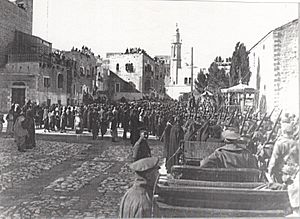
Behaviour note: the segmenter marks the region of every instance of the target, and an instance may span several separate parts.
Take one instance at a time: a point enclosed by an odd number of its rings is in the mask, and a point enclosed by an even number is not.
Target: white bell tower
[[[176,24],[176,34],[173,40],[171,47],[171,70],[170,68],[171,74],[171,85],[177,85],[178,83],[178,69],[181,69],[181,43],[179,30],[177,22]]]

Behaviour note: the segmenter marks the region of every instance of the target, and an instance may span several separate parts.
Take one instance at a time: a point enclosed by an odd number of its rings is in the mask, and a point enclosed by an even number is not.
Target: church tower
[[[173,40],[171,48],[171,67],[170,72],[171,70],[171,85],[177,85],[178,83],[178,69],[181,69],[181,44],[179,29],[177,23],[176,25],[176,34],[174,39]]]

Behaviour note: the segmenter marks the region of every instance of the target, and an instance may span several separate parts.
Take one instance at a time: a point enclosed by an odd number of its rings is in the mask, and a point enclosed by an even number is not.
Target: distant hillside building
[[[216,57],[215,62],[217,65],[219,69],[224,69],[226,74],[229,75],[231,64],[231,57],[230,57],[223,59],[219,56],[220,57]]]
[[[250,80],[249,85],[260,91],[258,103],[259,108],[261,103],[266,102],[267,112],[271,112],[273,108],[282,109],[286,112],[298,114],[299,112],[299,74],[298,63],[299,59],[298,48],[298,41],[299,35],[298,24],[298,19],[295,20],[275,29],[271,31],[253,46],[250,50],[249,59],[250,69],[252,73]]]

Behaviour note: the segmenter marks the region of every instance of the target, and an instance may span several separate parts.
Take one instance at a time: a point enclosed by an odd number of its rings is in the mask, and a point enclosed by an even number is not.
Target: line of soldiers
[[[275,122],[271,120],[274,110],[269,115],[265,114],[254,113],[252,108],[248,108],[246,112],[240,112],[239,108],[224,107],[218,108],[209,102],[204,102],[198,105],[180,104],[174,105],[167,110],[166,122],[165,127],[160,139],[164,141],[164,156],[166,159],[166,167],[169,173],[172,166],[180,163],[181,153],[181,141],[194,141],[209,142],[216,142],[224,144],[207,157],[201,162],[200,166],[206,168],[254,168],[264,170],[267,174],[269,184],[267,184],[268,189],[288,189],[291,205],[294,211],[299,212],[299,146],[297,141],[299,140],[299,120],[294,115],[284,114],[280,111],[276,117]],[[153,196],[153,189],[155,184],[153,181],[157,176],[157,171],[158,159],[149,157],[146,153],[145,157],[141,157],[129,166],[137,173],[137,180],[134,185],[124,196],[121,202],[120,211],[120,217],[150,217],[155,204],[152,200]],[[187,110],[181,110],[180,105]]]

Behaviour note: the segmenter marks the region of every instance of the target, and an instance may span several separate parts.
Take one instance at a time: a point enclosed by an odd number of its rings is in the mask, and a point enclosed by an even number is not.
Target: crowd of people
[[[212,142],[217,142],[223,145],[202,161],[200,166],[206,168],[253,168],[262,170],[266,172],[270,188],[285,189],[293,185],[299,174],[299,147],[298,143],[299,137],[299,119],[295,115],[286,113],[281,116],[281,111],[274,122],[270,115],[254,112],[252,108],[248,108],[247,112],[241,112],[240,109],[227,106],[218,107],[215,102],[210,99],[195,101],[193,96],[188,102],[170,101],[156,101],[142,100],[110,104],[104,103],[75,106],[62,106],[57,104],[42,107],[30,101],[22,108],[14,104],[5,119],[8,121],[7,135],[14,135],[19,151],[23,151],[35,147],[35,128],[43,128],[45,132],[66,132],[72,130],[79,134],[85,131],[91,132],[93,140],[102,139],[109,128],[112,142],[118,141],[120,137],[126,140],[129,132],[133,153],[133,170],[140,172],[139,177],[143,177],[146,170],[153,170],[157,165],[157,160],[151,159],[151,149],[147,142],[148,134],[153,135],[165,143],[163,154],[167,171],[169,174],[173,165],[180,164],[182,154],[181,147],[182,141],[191,141]],[[123,128],[123,136],[118,136],[117,128]],[[145,164],[139,160],[148,159]],[[123,214],[122,216],[131,216],[131,214]],[[299,201],[295,204],[300,206]]]

